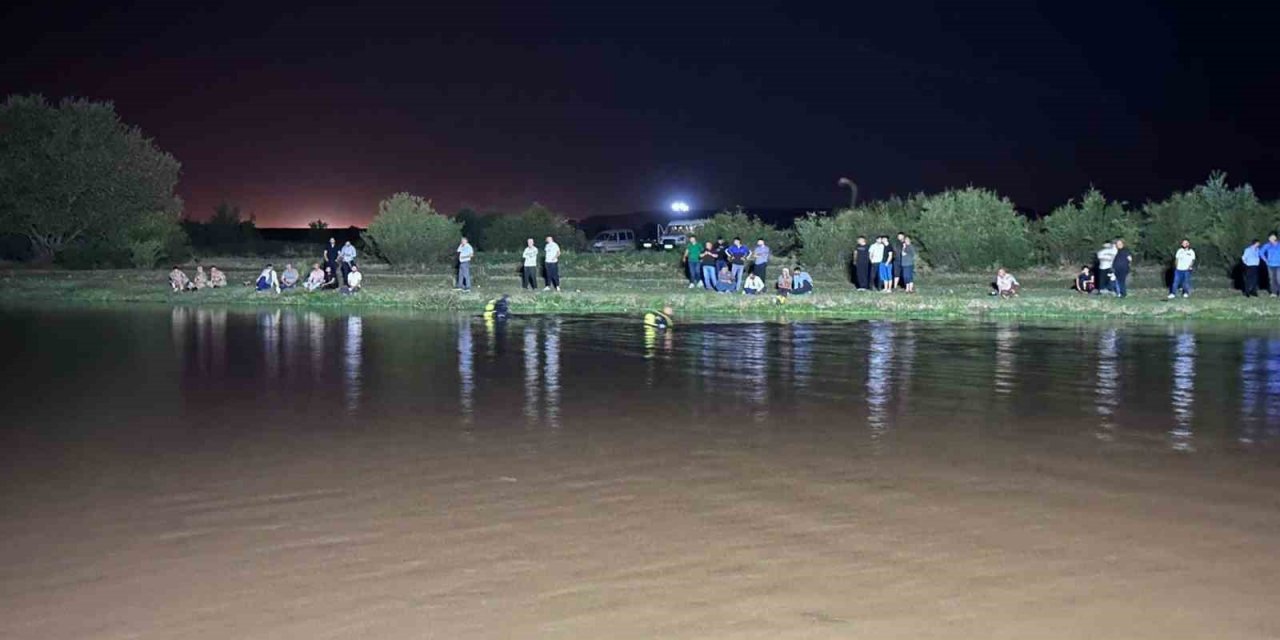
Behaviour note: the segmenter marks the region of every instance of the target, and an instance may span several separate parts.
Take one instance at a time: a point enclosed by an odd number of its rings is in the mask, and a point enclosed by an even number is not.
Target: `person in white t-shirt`
[[[527,289],[536,290],[536,277],[538,258],[538,251],[533,238],[528,238],[526,247],[522,254],[522,289]]]
[[[547,236],[544,251],[544,280],[546,285],[544,290],[551,290],[553,287],[556,291],[560,291],[560,280],[558,270],[558,262],[561,252],[560,248],[552,236]]]
[[[347,286],[343,288],[343,293],[352,294],[360,290],[362,286],[362,274],[355,263],[351,263],[351,269],[347,276]]]
[[[992,286],[993,288],[992,295],[1003,297],[1013,297],[1018,295],[1020,287],[1019,283],[1015,277],[1003,268],[999,268],[996,274],[996,278]]]
[[[1096,275],[1096,286],[1100,292],[1115,293],[1113,271],[1113,264],[1118,252],[1114,244],[1110,242],[1106,242],[1101,250],[1096,253],[1096,257],[1098,262],[1098,267]]]
[[[880,266],[884,258],[885,245],[880,242],[880,238],[878,236],[869,248],[871,287],[872,290],[883,289],[883,282],[880,278]]]
[[[1191,275],[1196,258],[1195,252],[1191,247],[1189,239],[1183,239],[1180,247],[1175,254],[1175,267],[1173,281],[1168,298],[1173,300],[1180,291],[1183,298],[1188,298],[1192,288],[1191,283]]]
[[[474,255],[474,249],[469,243],[468,239],[465,236],[461,238],[459,246],[456,250],[458,263],[458,270],[455,284],[455,288],[464,291],[470,291],[472,284],[470,269],[471,262]]]

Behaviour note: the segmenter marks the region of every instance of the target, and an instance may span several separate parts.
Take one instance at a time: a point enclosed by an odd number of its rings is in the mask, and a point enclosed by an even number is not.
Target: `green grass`
[[[628,256],[570,256],[562,266],[563,293],[520,291],[514,255],[482,254],[473,270],[477,287],[471,294],[452,291],[452,271],[444,266],[402,273],[377,265],[366,267],[365,290],[351,297],[331,291],[312,293],[294,291],[279,295],[258,293],[241,284],[256,276],[260,262],[243,259],[203,260],[203,264],[219,264],[234,285],[224,289],[182,293],[169,292],[166,270],[65,271],[28,268],[0,268],[0,287],[4,303],[43,302],[305,306],[324,308],[410,308],[430,310],[480,311],[487,300],[509,292],[516,313],[636,313],[670,304],[679,314],[814,317],[1029,318],[1087,319],[1104,317],[1152,319],[1280,320],[1280,299],[1247,299],[1229,288],[1227,280],[1198,273],[1194,298],[1166,300],[1167,293],[1157,273],[1138,272],[1127,299],[1079,295],[1068,288],[1071,272],[1041,271],[1018,272],[1024,291],[1018,299],[1000,300],[987,295],[991,274],[920,273],[917,294],[854,292],[837,271],[815,270],[816,294],[791,298],[781,306],[770,296],[755,297],[690,290],[678,272],[675,255],[635,254]]]

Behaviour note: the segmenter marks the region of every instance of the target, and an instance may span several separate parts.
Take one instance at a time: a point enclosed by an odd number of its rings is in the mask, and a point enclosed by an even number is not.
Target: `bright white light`
[[[687,213],[690,209],[689,205],[682,201],[676,201],[671,204],[671,211],[678,213]]]

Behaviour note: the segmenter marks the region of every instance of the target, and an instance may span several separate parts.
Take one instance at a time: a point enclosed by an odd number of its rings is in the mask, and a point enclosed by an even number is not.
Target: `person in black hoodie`
[[[869,289],[871,282],[871,270],[872,268],[867,240],[865,236],[858,236],[854,256],[854,278],[856,290],[864,291]]]
[[[324,251],[324,258],[326,271],[333,274],[335,277],[339,277],[339,269],[338,262],[340,255],[341,248],[336,245],[336,239],[331,236],[328,245]],[[345,281],[340,281],[338,285],[345,285]]]

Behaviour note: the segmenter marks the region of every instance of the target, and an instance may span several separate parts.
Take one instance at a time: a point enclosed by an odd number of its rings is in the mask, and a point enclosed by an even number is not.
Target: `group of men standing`
[[[562,291],[558,267],[558,263],[561,256],[561,249],[552,236],[546,236],[543,251],[539,251],[533,238],[528,238],[523,252],[520,272],[522,289],[537,290],[537,276],[540,254],[543,262],[544,290]],[[474,248],[464,235],[456,250],[458,265],[455,288],[464,291],[470,291],[473,283],[470,269],[475,253]]]
[[[860,291],[875,290],[890,292],[900,287],[907,293],[914,293],[914,273],[917,251],[911,238],[899,231],[894,242],[887,236],[878,236],[870,245],[865,235],[857,238],[853,259],[853,276],[855,288]]]
[[[1250,244],[1244,249],[1241,260],[1244,269],[1242,293],[1247,297],[1256,297],[1258,293],[1261,272],[1264,264],[1267,271],[1269,292],[1271,297],[1280,297],[1280,240],[1275,232],[1269,234],[1267,243],[1263,244],[1257,239],[1252,240]]]
[[[349,277],[353,267],[356,263],[357,251],[350,241],[346,241],[340,248],[336,243],[336,239],[331,236],[324,251],[323,256],[328,277],[327,279],[336,280],[340,287],[349,286]]]
[[[757,239],[755,247],[748,248],[740,238],[734,238],[730,244],[722,238],[713,243],[709,241],[700,244],[695,236],[691,235],[687,238],[685,250],[682,261],[685,266],[689,283],[687,288],[695,288],[700,286],[713,291],[717,290],[716,284],[720,279],[720,271],[727,271],[736,291],[742,291],[749,266],[750,272],[762,281],[766,280],[768,264],[771,258],[771,251],[763,239]]]

